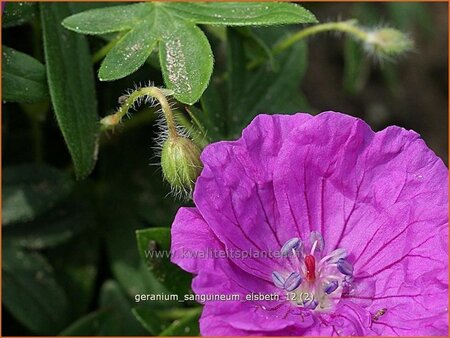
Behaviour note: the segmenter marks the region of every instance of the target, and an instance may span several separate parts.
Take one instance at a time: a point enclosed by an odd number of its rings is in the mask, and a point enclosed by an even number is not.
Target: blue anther
[[[337,267],[339,271],[343,274],[348,276],[352,276],[353,274],[353,265],[343,258],[340,258],[337,262]]]
[[[329,264],[333,264],[337,263],[338,260],[342,258],[346,258],[347,256],[347,252],[346,250],[342,248],[338,248],[333,251],[328,255],[328,259],[326,260]]]
[[[273,272],[272,273],[272,279],[275,286],[281,289],[284,289],[285,287],[285,280],[281,274],[275,271]]]
[[[336,281],[332,281],[330,282],[325,286],[324,291],[328,294],[330,294],[335,291],[338,287],[338,282]]]
[[[285,289],[288,291],[292,291],[294,290],[301,284],[302,280],[302,279],[299,273],[297,272],[292,272],[287,278],[285,282]]]
[[[318,306],[318,302],[314,299],[312,299],[310,300],[304,304],[304,308],[308,309],[313,310]]]
[[[283,256],[287,256],[291,255],[293,250],[297,251],[300,248],[301,244],[302,244],[300,239],[296,237],[289,239],[282,247],[281,249],[281,253]]]
[[[313,231],[310,233],[310,237],[311,245],[314,245],[314,241],[315,243],[317,240],[316,251],[322,251],[324,247],[324,241],[323,237],[320,233],[316,231]]]

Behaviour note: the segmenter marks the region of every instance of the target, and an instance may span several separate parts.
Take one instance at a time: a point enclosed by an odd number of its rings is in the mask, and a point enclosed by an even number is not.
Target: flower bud
[[[106,116],[100,120],[101,128],[104,130],[112,129],[120,123],[120,116],[119,118],[117,114],[114,114]]]
[[[389,28],[380,28],[367,32],[367,37],[365,41],[367,50],[372,53],[376,56],[381,58],[399,55],[405,52],[410,51],[413,47],[413,43],[411,39],[406,35],[400,31],[395,29]]]
[[[175,192],[182,193],[180,192],[189,193],[192,191],[195,182],[201,171],[203,166],[200,160],[200,155],[201,151],[199,147],[193,143],[190,139],[179,135],[176,137],[170,137],[163,143],[161,155],[161,165],[164,178],[169,182]]]

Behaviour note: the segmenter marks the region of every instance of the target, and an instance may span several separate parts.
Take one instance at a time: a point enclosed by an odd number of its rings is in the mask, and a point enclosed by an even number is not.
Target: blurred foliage
[[[157,85],[175,89],[174,105],[179,123],[195,132],[206,133],[209,142],[236,138],[257,113],[293,113],[300,111],[315,113],[328,108],[325,96],[333,99],[338,110],[339,102],[351,103],[370,89],[374,79],[382,84],[371,96],[382,97],[394,114],[400,114],[390,102],[408,87],[398,66],[387,62],[380,67],[365,55],[360,44],[347,38],[337,46],[319,39],[309,42],[304,40],[276,53],[276,45],[304,27],[293,23],[315,22],[311,12],[291,4],[167,4],[166,18],[150,41],[142,41],[142,34],[149,23],[144,14],[159,10],[155,4],[83,3],[7,3],[3,19],[2,109],[3,157],[2,215],[3,237],[3,335],[10,335],[198,335],[199,304],[173,301],[136,302],[135,294],[184,294],[190,291],[191,276],[169,262],[168,258],[149,257],[149,252],[170,249],[170,226],[178,207],[191,204],[174,199],[158,165],[157,139],[159,131],[154,108],[143,107],[112,132],[100,132],[99,118],[110,114],[125,90],[150,80]],[[366,25],[379,25],[381,15],[393,26],[414,33],[414,38],[436,35],[433,14],[426,3],[358,3],[345,5],[346,15]],[[180,71],[188,77],[176,77],[169,66],[171,54],[166,51],[177,38],[180,42],[174,53],[188,58]],[[328,19],[327,4],[305,4],[320,20]],[[141,41],[147,48],[125,58],[127,49]],[[360,114],[379,129],[376,115],[364,111]],[[332,63],[318,57],[316,47],[322,45]],[[170,21],[173,32],[165,37],[165,24]],[[252,14],[251,20],[244,15],[247,6]],[[100,81],[95,74],[100,69],[99,76],[113,81]],[[158,51],[149,48],[161,40]],[[263,15],[268,9],[272,15]]]

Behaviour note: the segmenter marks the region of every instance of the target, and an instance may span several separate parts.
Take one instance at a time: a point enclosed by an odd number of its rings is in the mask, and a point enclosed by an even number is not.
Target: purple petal
[[[202,215],[219,239],[228,247],[240,251],[267,252],[275,250],[279,251],[284,243],[289,239],[294,237],[298,234],[292,224],[286,224],[280,227],[280,219],[275,201],[272,180],[274,165],[284,141],[288,136],[294,126],[302,125],[311,119],[311,115],[301,114],[293,116],[276,115],[272,116],[259,115],[244,131],[242,139],[235,142],[220,142],[207,146],[201,155],[204,168],[197,182],[194,194],[194,200]],[[281,266],[274,259],[260,258],[235,260],[233,262],[246,271],[269,281],[272,272]]]
[[[349,254],[348,260],[355,266],[355,284],[368,280],[376,281],[377,297],[392,297],[398,294],[401,286],[413,285],[417,278],[438,278],[446,283],[448,271],[446,244],[442,245],[442,233],[448,228],[448,198],[446,189],[448,180],[446,167],[414,132],[393,126],[375,134],[363,121],[335,113],[323,113],[294,130],[280,153],[280,160],[277,166],[280,170],[275,172],[274,183],[282,224],[293,223],[298,224],[302,237],[311,231],[319,231],[324,237],[326,253],[338,247],[346,249]],[[435,319],[429,321],[443,311],[444,307],[429,307],[415,314],[415,319],[404,323],[403,332],[412,327],[431,325]],[[421,290],[437,303],[439,297],[448,298],[438,289],[431,293]],[[416,302],[405,297],[401,299],[405,307],[412,307]],[[382,308],[391,300],[387,298],[378,308]],[[390,310],[390,316],[394,316],[396,310]],[[368,297],[364,293],[359,297]],[[408,334],[415,333],[413,329]]]
[[[445,335],[448,328],[448,278],[447,229],[448,221],[447,168],[415,133],[393,126],[375,134],[364,121],[338,113],[328,112],[314,117],[304,114],[289,116],[259,116],[249,126],[240,140],[233,142],[221,142],[208,146],[201,156],[205,167],[197,182],[194,197],[197,208],[194,215],[178,214],[172,232],[173,249],[179,250],[184,247],[193,250],[214,247],[258,252],[278,250],[289,240],[295,237],[305,240],[314,232],[320,233],[324,240],[323,252],[325,256],[336,249],[346,250],[346,260],[354,266],[353,279],[343,286],[345,293],[332,313],[312,314],[303,324],[299,319],[305,314],[290,302],[207,302],[201,321],[201,333],[208,335]],[[291,259],[256,258],[240,259],[230,258],[220,260],[175,262],[187,270],[199,274],[193,281],[193,290],[197,293],[229,294],[270,293],[278,290],[271,279],[272,271],[287,273],[296,269]],[[375,321],[373,314],[384,307],[388,311]]]
[[[213,250],[223,251],[223,247],[208,226],[196,208],[180,208],[172,225],[171,236],[171,261],[187,271],[193,273],[198,273],[200,269],[207,268],[216,261],[219,257],[214,256]]]

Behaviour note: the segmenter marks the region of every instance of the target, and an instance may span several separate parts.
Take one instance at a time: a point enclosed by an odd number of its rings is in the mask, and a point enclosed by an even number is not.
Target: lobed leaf
[[[143,22],[136,26],[122,37],[120,40],[107,55],[101,65],[98,76],[101,81],[108,81],[122,78],[132,73],[141,67],[146,61],[157,43],[157,38],[153,31],[153,23]]]
[[[207,88],[213,67],[213,56],[208,40],[196,24],[231,25],[235,26],[252,25],[272,25],[316,22],[315,18],[310,12],[298,5],[281,3],[204,3],[149,2],[103,9],[96,9],[77,14],[67,18],[63,22],[64,27],[79,33],[90,34],[102,34],[114,32],[127,32],[106,57],[100,69],[99,78],[104,81],[115,80],[126,76],[137,70],[150,55],[156,43],[159,43],[159,56],[166,88],[174,90],[176,98],[183,103],[192,104],[196,102]]]
[[[175,2],[166,4],[170,9],[178,15],[198,24],[224,25],[233,26],[249,26],[290,24],[307,23],[314,23],[318,21],[312,13],[299,5],[290,3],[270,2],[235,2],[201,3],[189,2],[187,3]]]
[[[78,33],[97,35],[128,30],[132,29],[136,24],[150,16],[153,10],[153,6],[146,3],[136,4],[94,9],[75,14],[66,18],[62,21],[62,25],[67,28]]]
[[[183,103],[192,104],[198,100],[208,85],[213,69],[213,57],[210,45],[205,35],[196,25],[185,22],[173,20],[171,33],[163,35],[162,41],[159,45],[159,53],[161,68],[166,86],[174,91],[174,96]]]

